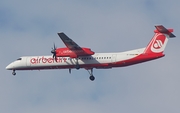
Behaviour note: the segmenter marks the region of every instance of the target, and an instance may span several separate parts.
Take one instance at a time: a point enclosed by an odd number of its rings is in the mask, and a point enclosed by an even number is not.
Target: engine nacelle
[[[94,54],[93,50],[92,52],[90,48],[82,48],[82,51],[81,49],[79,50],[71,50],[68,48],[57,48],[56,51],[56,56],[59,57],[66,57],[77,58],[79,56],[83,56],[92,55]]]
[[[92,49],[89,48],[82,48],[87,55],[94,55],[94,52],[90,50]]]

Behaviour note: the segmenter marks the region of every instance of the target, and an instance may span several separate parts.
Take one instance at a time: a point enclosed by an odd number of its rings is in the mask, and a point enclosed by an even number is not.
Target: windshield
[[[18,58],[17,60],[22,60],[22,58]]]

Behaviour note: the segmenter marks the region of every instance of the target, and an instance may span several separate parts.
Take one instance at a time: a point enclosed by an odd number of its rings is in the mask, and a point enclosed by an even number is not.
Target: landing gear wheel
[[[12,75],[14,75],[15,77],[16,73],[15,70],[13,70]]]
[[[92,75],[88,78],[92,81],[96,80],[94,79],[96,78]]]
[[[92,81],[96,80],[95,79],[95,77],[93,75],[93,69],[92,67],[89,71],[87,68],[88,73],[90,74],[89,79]]]
[[[78,70],[81,68],[79,67],[81,66],[77,65],[74,67]]]

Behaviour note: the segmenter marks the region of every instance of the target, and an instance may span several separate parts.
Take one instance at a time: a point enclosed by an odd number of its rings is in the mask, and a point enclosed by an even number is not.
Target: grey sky
[[[0,2],[0,35],[1,39],[0,44],[1,52],[0,56],[1,60],[0,66],[1,70],[0,83],[0,112],[5,113],[47,113],[51,112],[74,113],[120,113],[118,112],[135,113],[179,113],[180,111],[180,85],[179,54],[180,56],[179,48],[180,24],[179,7],[180,1],[176,0],[170,1],[158,0],[138,0],[134,1],[118,0],[113,1],[103,0],[96,1],[94,0],[87,2],[80,0],[74,1],[56,0],[46,1],[48,0],[41,1],[27,0],[29,1],[18,0],[14,1],[6,0]],[[21,56],[32,55],[50,55],[51,48],[55,42],[58,47],[63,47],[65,46],[59,38],[57,32],[64,32],[78,44],[85,47],[89,47],[96,52],[114,52],[123,51],[145,47],[153,36],[154,25],[161,24],[169,28],[174,28],[177,38],[169,40],[167,47],[165,51],[166,57],[145,63],[123,68],[118,68],[106,70],[94,70],[95,82],[90,82],[88,72],[82,69],[78,70],[72,70],[72,74],[68,74],[68,70],[28,71],[17,71],[17,76],[12,76],[10,71],[5,70],[5,67],[11,62]]]

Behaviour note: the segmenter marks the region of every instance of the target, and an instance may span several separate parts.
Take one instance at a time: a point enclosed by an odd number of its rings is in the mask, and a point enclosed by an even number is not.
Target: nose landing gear
[[[88,78],[92,81],[96,80],[94,79],[96,78],[92,75]]]
[[[12,75],[14,75],[15,77],[16,73],[15,70],[13,70]]]

